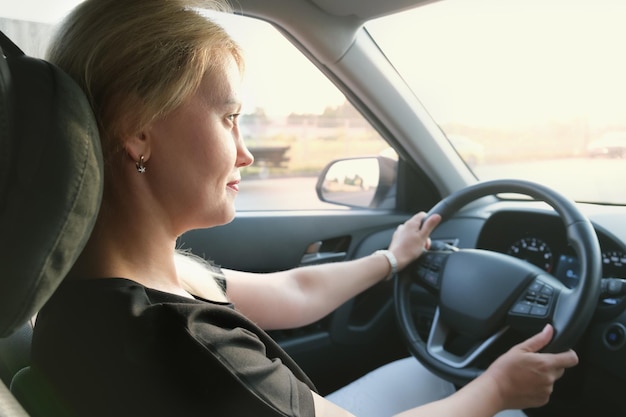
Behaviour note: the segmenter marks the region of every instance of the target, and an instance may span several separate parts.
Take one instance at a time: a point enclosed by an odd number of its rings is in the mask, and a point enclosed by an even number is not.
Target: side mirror
[[[395,188],[397,173],[397,160],[383,156],[367,157],[334,160],[328,164],[321,173],[316,186],[316,191],[319,199],[324,202],[358,208],[395,208]]]

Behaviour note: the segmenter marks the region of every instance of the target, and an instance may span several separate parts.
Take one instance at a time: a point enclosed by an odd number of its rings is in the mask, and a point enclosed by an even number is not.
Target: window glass
[[[579,1],[549,0],[536,1],[516,0],[447,0],[432,3],[367,23],[365,27],[419,98],[479,179],[518,178],[536,181],[555,188],[576,201],[616,204],[626,204],[626,188],[618,185],[626,175],[626,61],[623,57],[623,44],[626,37],[626,3],[610,0],[583,0]]]
[[[266,22],[238,15],[208,13],[209,17],[218,21],[244,49],[246,60],[242,115],[239,120],[245,142],[255,157],[255,164],[243,169],[239,195],[235,203],[238,211],[255,210],[285,210],[344,209],[347,207],[322,202],[318,199],[315,187],[320,172],[332,160],[347,157],[370,156],[395,154],[380,136],[346,99],[344,95],[309,61],[271,25]],[[24,7],[11,8],[12,13],[0,15],[0,30],[4,31],[29,55],[43,57],[56,24],[78,0],[64,0],[67,5],[54,13],[33,14],[35,10]]]
[[[341,209],[342,206],[323,203],[317,197],[315,186],[321,171],[331,160],[348,157],[386,155],[393,152],[389,146],[328,79],[269,23],[241,16],[217,15],[217,19],[245,50],[246,70],[244,81],[244,108],[239,121],[245,142],[255,157],[255,163],[241,172],[243,177],[236,203],[237,210],[276,210]]]

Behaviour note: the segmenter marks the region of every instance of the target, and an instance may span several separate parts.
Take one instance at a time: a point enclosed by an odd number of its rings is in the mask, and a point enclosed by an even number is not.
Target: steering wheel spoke
[[[453,368],[460,369],[465,368],[473,362],[508,330],[508,326],[505,326],[483,341],[478,342],[461,354],[450,352],[446,347],[453,332],[448,326],[446,326],[440,318],[439,309],[436,309],[432,325],[427,344],[427,352],[434,358],[440,362]]]

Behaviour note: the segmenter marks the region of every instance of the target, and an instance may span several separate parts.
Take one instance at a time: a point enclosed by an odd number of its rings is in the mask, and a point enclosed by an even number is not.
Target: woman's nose
[[[242,138],[239,136],[237,143],[238,143],[237,150],[237,166],[240,167],[250,166],[254,161],[254,157],[245,144]]]

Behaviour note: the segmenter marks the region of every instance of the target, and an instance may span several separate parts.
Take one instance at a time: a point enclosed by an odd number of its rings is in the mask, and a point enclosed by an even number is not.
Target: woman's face
[[[172,232],[178,235],[188,230],[209,227],[230,222],[235,214],[234,201],[237,194],[240,178],[239,168],[249,165],[253,162],[253,157],[244,145],[238,126],[238,118],[241,107],[240,95],[241,75],[234,59],[230,55],[223,69],[205,76],[197,92],[189,98],[176,110],[167,116],[151,124],[147,132],[151,140],[150,157],[147,164],[146,176],[159,207],[154,209],[162,211],[162,221],[171,223]]]

